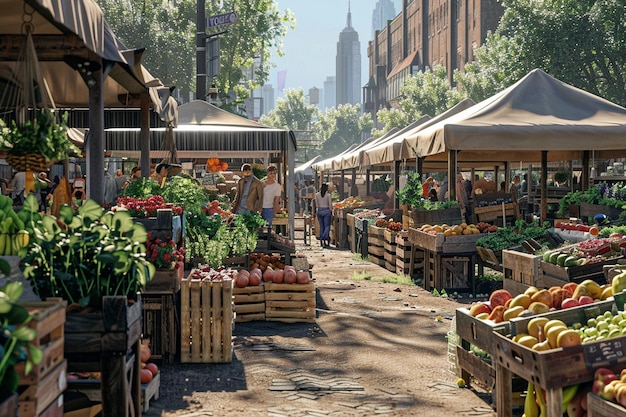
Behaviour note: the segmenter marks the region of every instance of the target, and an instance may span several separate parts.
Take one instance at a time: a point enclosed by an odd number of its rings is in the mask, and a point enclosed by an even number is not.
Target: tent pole
[[[590,178],[589,174],[590,170],[590,151],[584,151],[582,161],[582,169],[581,176],[579,182],[580,186],[580,190],[583,191],[587,190],[590,186]]]
[[[400,205],[399,204],[399,200],[397,196],[397,191],[399,191],[399,177],[400,173],[401,161],[395,161],[394,164],[394,180],[393,184],[394,190],[394,195],[390,196],[393,200],[393,206],[394,210],[399,209]]]
[[[140,150],[141,150],[139,167],[141,168],[141,173],[143,178],[149,178],[150,176],[150,132],[150,120],[149,97],[147,91],[140,94]]]
[[[95,82],[92,84],[87,83],[89,91],[89,123],[90,133],[85,146],[87,161],[87,185],[86,190],[87,194],[87,198],[92,199],[101,204],[104,202],[104,159],[103,155],[104,149],[104,80],[105,76],[102,69],[94,71],[92,77]]]
[[[541,154],[541,202],[540,219],[540,223],[542,223],[546,220],[547,216],[547,179],[548,175],[547,162],[547,151],[542,151]]]
[[[449,150],[448,153],[448,174],[447,172],[448,178],[448,201],[457,200],[456,189],[456,181],[457,159],[457,150]]]

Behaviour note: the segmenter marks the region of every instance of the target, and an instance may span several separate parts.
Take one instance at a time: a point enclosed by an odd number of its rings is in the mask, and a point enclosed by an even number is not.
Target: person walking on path
[[[242,214],[249,211],[259,213],[262,211],[263,203],[263,183],[253,175],[251,165],[247,163],[243,163],[241,170],[243,177],[238,181],[237,188],[237,193],[231,208],[231,212],[235,214]]]
[[[320,229],[319,238],[322,247],[330,247],[330,237],[331,211],[332,203],[331,196],[328,190],[328,184],[325,183],[321,185],[320,191],[315,194],[314,202]]]
[[[267,178],[263,183],[263,206],[261,216],[267,221],[270,231],[272,228],[272,224],[275,214],[279,214],[282,210],[280,206],[280,197],[282,193],[282,185],[276,180],[277,174],[277,170],[275,166],[269,166],[267,170]]]

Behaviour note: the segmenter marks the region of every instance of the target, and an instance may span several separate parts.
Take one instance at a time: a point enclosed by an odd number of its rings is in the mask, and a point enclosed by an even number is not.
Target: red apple
[[[589,296],[583,295],[584,296],[580,296],[578,300],[579,305],[586,305],[591,304],[594,302],[593,298]]]
[[[620,233],[616,232],[609,234],[609,238],[621,239],[624,236]]]
[[[580,305],[579,300],[577,300],[573,298],[567,298],[563,300],[561,304],[561,308],[564,309],[575,307]]]

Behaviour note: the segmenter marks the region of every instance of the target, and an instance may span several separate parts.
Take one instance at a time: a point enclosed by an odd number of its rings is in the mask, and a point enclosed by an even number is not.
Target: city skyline
[[[300,0],[277,0],[279,10],[289,9],[294,13],[296,21],[296,29],[288,31],[287,35],[283,41],[285,56],[281,57],[274,55],[272,60],[276,66],[271,71],[268,81],[276,90],[276,98],[284,97],[283,92],[279,91],[278,73],[282,71],[285,76],[284,81],[284,90],[302,88],[307,96],[309,89],[315,87],[322,90],[327,76],[335,76],[335,66],[339,35],[346,26],[346,19],[348,11],[348,0],[341,1],[333,0],[319,0],[315,2],[304,2]],[[359,0],[351,2],[350,7],[352,18],[352,26],[358,33],[361,46],[361,83],[364,84],[368,78],[367,44],[372,38],[372,14],[379,0]],[[397,6],[397,0],[393,4]]]

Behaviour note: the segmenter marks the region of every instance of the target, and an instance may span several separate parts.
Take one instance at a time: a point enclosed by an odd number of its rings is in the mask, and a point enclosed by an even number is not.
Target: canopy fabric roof
[[[353,144],[336,156],[325,159],[317,162],[312,165],[312,168],[317,171],[333,171],[338,168],[333,168],[340,164],[341,158],[344,155],[352,151],[360,145],[358,144]]]
[[[87,85],[77,70],[77,64],[102,61],[109,71],[104,81],[104,107],[127,107],[131,95],[145,92],[146,87],[155,87],[161,85],[160,81],[152,76],[140,64],[142,50],[128,50],[117,38],[105,20],[102,10],[93,0],[0,0],[0,36],[5,44],[0,49],[0,65],[5,73],[12,73],[15,68],[15,61],[23,40],[22,26],[24,17],[24,11],[32,12],[33,37],[42,72],[57,107],[83,107],[89,105],[89,93]]]
[[[594,150],[598,158],[602,151],[623,150],[626,137],[626,109],[594,95],[559,81],[539,69],[535,69],[509,88],[457,114],[419,131],[406,139],[415,143],[417,156],[428,157],[436,155],[440,158],[445,158],[445,152],[452,150],[458,151],[457,161],[541,161],[541,151],[548,151],[548,160],[564,160],[581,159],[583,151]],[[616,157],[614,151],[610,157]]]
[[[312,172],[311,167],[313,164],[321,159],[321,155],[317,155],[317,156],[303,163],[295,168],[294,171],[296,173],[300,172],[304,173],[310,171]]]
[[[264,128],[266,127],[252,120],[247,119],[221,109],[205,101],[199,100],[194,100],[190,102],[179,106],[178,116],[180,124],[187,125],[200,125],[223,126],[236,126],[240,127],[247,126],[255,128]]]

